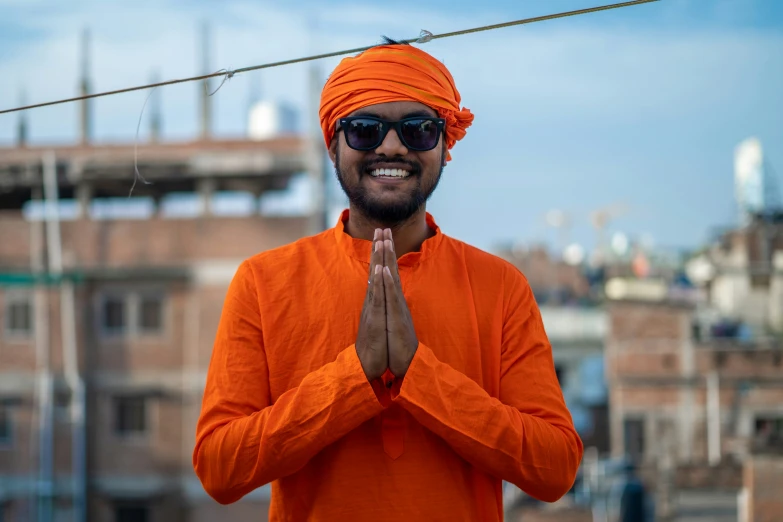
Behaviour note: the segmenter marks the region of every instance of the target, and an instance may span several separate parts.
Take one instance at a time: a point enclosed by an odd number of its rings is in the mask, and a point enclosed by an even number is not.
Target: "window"
[[[11,413],[8,405],[0,404],[0,445],[7,445],[11,444],[12,432]]]
[[[147,333],[153,333],[162,331],[162,323],[163,307],[161,297],[152,295],[145,295],[140,297],[139,304],[138,324],[140,332]]]
[[[117,504],[115,507],[115,514],[114,518],[115,522],[148,522],[150,519],[148,506],[141,504]]]
[[[757,417],[755,420],[755,436],[757,441],[763,445],[770,445],[783,443],[783,417],[773,417]]]
[[[119,296],[106,296],[103,302],[101,313],[101,323],[105,332],[110,333],[122,333],[126,328],[126,312],[125,300]]]
[[[70,414],[70,401],[71,399],[69,391],[59,391],[55,393],[54,400],[54,417],[60,422],[70,422],[71,419]]]
[[[120,435],[140,435],[145,433],[147,427],[146,410],[146,398],[137,396],[135,397],[116,397],[114,406],[115,408],[115,432]]]
[[[148,290],[134,291],[113,290],[103,295],[99,302],[100,307],[97,313],[101,334],[108,336],[119,336],[158,335],[164,333],[165,305],[163,293]]]
[[[563,386],[564,372],[563,366],[555,364],[555,369],[556,377],[561,387]]]
[[[32,303],[30,298],[26,297],[15,297],[9,296],[6,305],[6,330],[9,335],[16,336],[27,336],[31,335],[33,328],[32,322],[33,316]]]
[[[628,418],[624,420],[624,440],[625,454],[635,462],[640,462],[644,455],[645,445],[644,422],[644,418]]]

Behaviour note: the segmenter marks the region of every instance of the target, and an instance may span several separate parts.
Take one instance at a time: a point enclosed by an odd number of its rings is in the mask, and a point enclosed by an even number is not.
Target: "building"
[[[722,504],[728,514],[736,512],[737,496],[743,487],[743,466],[752,460],[759,463],[759,455],[776,448],[783,439],[783,344],[775,338],[744,340],[696,336],[696,307],[689,303],[620,300],[608,304],[609,330],[606,347],[606,372],[609,389],[611,448],[614,458],[630,457],[640,465],[650,487],[657,494],[657,509],[662,516],[671,516],[677,509],[674,504],[688,491],[712,491],[716,495],[708,501],[714,507],[713,516],[717,516],[716,505]],[[783,488],[783,480],[774,487]],[[689,509],[706,509],[700,505]]]
[[[740,504],[738,513],[740,522],[777,522],[783,514],[783,498],[780,493],[783,482],[783,453],[779,451],[774,452],[764,451],[754,455],[745,462],[743,473],[743,487],[740,497]]]
[[[748,138],[736,146],[734,166],[735,174],[735,191],[739,214],[740,222],[744,226],[756,215],[779,210],[779,203],[775,179],[766,167],[761,144],[757,138]]]
[[[284,187],[292,175],[305,169],[302,138],[291,137],[264,141],[214,141],[139,146],[139,165],[150,185],[138,184],[134,193],[152,199],[152,215],[134,219],[102,215],[96,210],[105,198],[126,196],[133,178],[133,147],[79,145],[52,149],[35,147],[0,149],[0,175],[5,190],[0,197],[0,308],[4,317],[0,337],[0,501],[7,521],[34,520],[51,501],[55,520],[69,520],[82,485],[89,503],[89,521],[214,520],[223,516],[238,520],[257,520],[265,515],[268,490],[261,489],[234,506],[223,508],[207,497],[192,470],[191,455],[205,377],[226,288],[240,262],[252,254],[293,241],[311,231],[311,217],[221,216],[212,211],[213,195],[225,190],[243,190],[257,196],[270,189]],[[59,193],[77,209],[59,224],[23,215],[22,206],[35,194],[40,194],[46,169],[54,169]],[[204,203],[195,217],[170,218],[159,212],[169,192],[192,191]],[[74,368],[86,390],[83,423],[70,410],[79,411],[78,382],[73,380]],[[73,353],[78,363],[69,365]]]
[[[758,339],[745,342],[734,339],[715,338],[698,340],[693,336],[695,320],[694,308],[688,304],[621,301],[609,303],[609,333],[606,353],[607,377],[610,388],[612,451],[615,456],[631,455],[641,462],[653,462],[670,457],[675,464],[717,464],[729,460],[743,461],[755,445],[768,443],[783,435],[783,344],[774,339]]]
[[[745,335],[762,336],[773,335],[783,331],[783,214],[777,212],[766,214],[755,214],[744,227],[725,232],[710,246],[688,263],[695,280],[705,289],[707,306],[713,318],[706,316],[701,320],[705,329],[720,321],[724,330],[744,326]]]
[[[609,452],[608,406],[608,393],[604,376],[604,346],[607,329],[607,317],[604,309],[597,307],[572,307],[544,305],[540,307],[546,332],[552,347],[555,370],[576,428],[586,447],[594,447],[601,455]]]
[[[264,197],[287,188],[298,174],[307,173],[317,190],[324,167],[316,154],[323,145],[296,132],[296,115],[288,108],[262,101],[254,105],[246,139],[215,139],[211,134],[211,108],[208,85],[199,84],[200,129],[196,140],[174,143],[160,141],[161,120],[157,100],[153,96],[149,143],[96,144],[91,136],[91,103],[80,101],[79,140],[75,145],[49,147],[29,144],[25,112],[20,113],[17,145],[0,148],[0,405],[0,522],[157,522],[162,521],[263,520],[268,510],[269,488],[260,488],[232,506],[221,506],[208,497],[193,471],[191,457],[208,365],[227,287],[242,259],[322,230],[326,225],[319,194],[303,214],[276,216],[260,212]],[[84,34],[80,94],[89,94],[87,59],[89,34]],[[204,26],[203,57],[208,54],[208,28]],[[312,87],[319,90],[318,73],[312,71]]]
[[[580,266],[571,265],[554,257],[542,246],[534,246],[527,248],[504,246],[496,249],[496,254],[518,268],[526,277],[534,293],[539,304],[546,305],[578,304],[582,303],[593,304],[591,299],[589,282]]]

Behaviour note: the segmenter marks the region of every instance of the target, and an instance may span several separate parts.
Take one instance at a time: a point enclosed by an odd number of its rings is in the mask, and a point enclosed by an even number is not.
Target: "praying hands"
[[[366,377],[371,381],[382,376],[388,368],[395,377],[401,378],[405,375],[418,347],[418,343],[411,315],[403,294],[391,230],[375,229],[370,264],[370,275],[356,342],[357,353]]]

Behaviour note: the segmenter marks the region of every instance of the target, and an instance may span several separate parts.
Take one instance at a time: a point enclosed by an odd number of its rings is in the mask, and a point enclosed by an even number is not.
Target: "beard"
[[[352,184],[347,182],[340,163],[339,146],[335,158],[335,172],[338,180],[351,205],[371,221],[389,226],[397,225],[404,222],[410,218],[424,206],[435,190],[442,176],[443,166],[441,166],[434,180],[428,183],[429,186],[422,186],[422,167],[417,163],[400,159],[393,160],[397,163],[404,164],[411,168],[409,176],[415,180],[413,188],[408,191],[408,197],[399,197],[392,201],[387,201],[373,196],[361,182],[362,177],[370,175],[373,164],[390,162],[386,160],[378,160],[363,162],[357,165],[357,181]]]

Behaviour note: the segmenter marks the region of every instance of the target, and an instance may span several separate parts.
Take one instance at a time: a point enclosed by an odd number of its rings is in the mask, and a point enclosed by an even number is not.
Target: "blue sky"
[[[734,224],[736,213],[733,195],[733,149],[741,139],[757,135],[777,173],[783,172],[783,7],[779,0],[664,0],[648,5],[431,42],[422,47],[446,63],[454,75],[464,103],[477,117],[466,138],[453,149],[453,159],[429,207],[445,232],[489,250],[498,242],[553,240],[556,235],[544,225],[544,213],[556,207],[572,215],[571,239],[590,246],[594,240],[587,213],[606,204],[625,203],[629,211],[609,226],[634,236],[649,234],[661,246],[694,246],[704,241],[711,227]],[[74,95],[78,81],[78,41],[81,28],[90,27],[93,37],[92,75],[94,89],[103,90],[147,82],[154,70],[163,78],[190,76],[200,71],[197,36],[200,20],[210,19],[213,36],[212,69],[231,68],[378,42],[380,33],[399,38],[415,37],[422,27],[435,33],[608,3],[570,0],[510,0],[479,2],[350,1],[314,2],[139,0],[135,2],[0,0],[0,108],[15,105],[23,88],[30,103]],[[258,84],[266,97],[299,106],[304,127],[312,117],[307,102],[307,66],[299,65],[236,76],[214,96],[216,134],[233,137],[244,133],[251,89]],[[95,104],[95,133],[101,141],[132,141],[145,93],[136,93],[98,100]],[[161,89],[165,138],[184,139],[196,133],[198,86],[191,84]],[[29,112],[31,139],[38,143],[70,141],[75,137],[77,108],[73,104]],[[0,143],[12,143],[17,116],[0,115]],[[324,75],[338,62],[334,59],[321,62]]]

